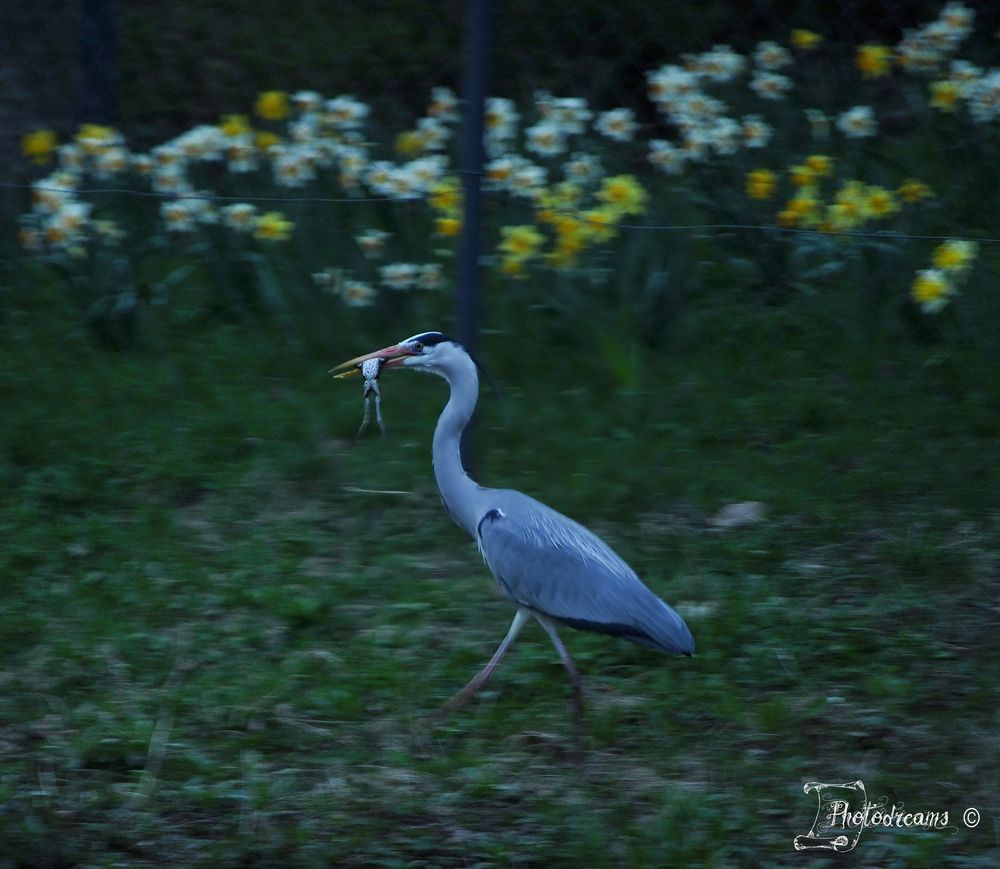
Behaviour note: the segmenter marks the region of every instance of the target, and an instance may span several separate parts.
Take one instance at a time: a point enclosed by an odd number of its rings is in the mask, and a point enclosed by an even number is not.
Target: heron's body
[[[641,581],[634,571],[606,543],[582,525],[518,490],[485,488],[472,481],[462,465],[459,446],[462,433],[471,418],[478,399],[478,377],[475,363],[465,350],[439,333],[425,333],[373,354],[350,361],[346,366],[367,358],[382,358],[443,376],[452,388],[450,398],[436,425],[432,447],[435,476],[444,505],[455,522],[477,541],[481,554],[503,592],[517,605],[518,611],[507,637],[485,669],[455,699],[462,703],[488,679],[528,617],[534,616],[550,635],[580,694],[579,678],[555,630],[555,623],[617,636],[642,645],[677,654],[693,654],[694,641],[682,618]]]

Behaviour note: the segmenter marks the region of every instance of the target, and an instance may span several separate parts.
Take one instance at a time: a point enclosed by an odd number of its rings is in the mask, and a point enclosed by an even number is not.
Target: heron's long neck
[[[468,359],[463,359],[461,363],[447,372],[445,376],[451,388],[450,398],[439,419],[434,433],[432,449],[435,476],[443,501],[453,519],[473,537],[476,533],[476,527],[479,520],[478,511],[481,489],[468,475],[462,465],[460,450],[461,436],[473,414],[478,399],[478,378],[474,363]]]

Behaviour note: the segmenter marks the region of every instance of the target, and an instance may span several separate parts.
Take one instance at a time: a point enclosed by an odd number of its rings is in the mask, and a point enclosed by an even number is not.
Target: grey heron
[[[480,553],[503,593],[517,606],[509,631],[487,664],[444,708],[448,712],[463,704],[486,684],[526,623],[534,617],[548,634],[571,680],[577,712],[583,709],[582,679],[556,629],[560,625],[612,635],[653,649],[691,656],[694,651],[694,640],[682,617],[642,583],[634,570],[591,530],[520,491],[482,487],[471,479],[462,464],[459,441],[477,405],[479,383],[476,363],[463,346],[439,332],[426,332],[345,362],[331,370],[341,376],[356,373],[367,360],[379,359],[382,369],[403,367],[443,376],[450,386],[450,397],[436,425],[432,444],[433,468],[443,504],[454,521],[477,541]]]

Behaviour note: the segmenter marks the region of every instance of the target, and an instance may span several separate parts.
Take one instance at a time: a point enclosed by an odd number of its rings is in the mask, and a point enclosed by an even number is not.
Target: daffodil
[[[792,29],[790,41],[793,46],[798,49],[804,51],[814,50],[823,39],[823,36],[810,30],[802,28]]]
[[[633,175],[620,175],[606,178],[597,193],[597,198],[619,214],[633,215],[643,213],[649,196]]]
[[[923,182],[916,179],[906,179],[897,190],[897,194],[901,200],[907,203],[913,203],[929,197],[933,195],[931,188]]]
[[[934,252],[932,261],[935,268],[950,272],[961,272],[968,269],[978,253],[978,246],[976,242],[972,241],[949,239],[938,246]]]
[[[929,101],[930,107],[947,112],[953,112],[957,109],[962,92],[962,86],[957,82],[945,79],[932,82],[930,86],[931,95]]]
[[[36,164],[43,164],[50,162],[58,144],[55,133],[48,129],[38,129],[24,135],[21,143],[22,153]]]
[[[890,72],[893,55],[892,49],[887,46],[879,44],[864,44],[857,49],[855,62],[858,69],[865,78],[876,78],[884,76]]]
[[[866,215],[875,219],[885,218],[899,210],[898,202],[892,192],[880,186],[872,185],[867,188],[865,193],[864,206]]]
[[[921,307],[925,313],[936,313],[947,305],[955,291],[954,286],[943,271],[939,269],[925,269],[918,272],[911,286],[911,296]]]
[[[278,90],[260,92],[255,104],[255,112],[257,116],[265,120],[277,121],[286,118],[289,113],[289,104],[286,92]]]
[[[294,223],[286,219],[282,213],[277,211],[269,211],[258,217],[255,224],[254,237],[260,240],[271,241],[285,241],[289,239],[294,228]]]
[[[530,225],[502,226],[500,230],[502,238],[499,248],[506,256],[525,259],[535,255],[545,240],[543,235]]]
[[[221,117],[219,127],[224,135],[231,137],[237,137],[252,132],[252,129],[246,116],[241,114],[228,114]]]
[[[747,173],[745,188],[747,193],[751,198],[761,200],[770,198],[773,194],[777,183],[777,174],[769,169],[756,169]]]
[[[825,177],[831,174],[833,166],[833,158],[826,155],[818,154],[814,154],[807,157],[804,162],[805,165],[815,177]]]
[[[544,236],[531,225],[503,226],[500,230],[502,239],[498,247],[503,255],[501,259],[501,270],[505,275],[518,276],[523,273],[525,264],[531,259],[537,255],[545,240]]]
[[[462,224],[461,220],[456,217],[439,217],[435,219],[435,230],[436,234],[446,237],[452,237],[456,236],[461,232]]]

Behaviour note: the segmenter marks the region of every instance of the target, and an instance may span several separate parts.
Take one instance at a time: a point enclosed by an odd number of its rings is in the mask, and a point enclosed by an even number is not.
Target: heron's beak
[[[406,347],[397,344],[348,360],[332,368],[329,373],[333,374],[335,378],[342,378],[359,374],[361,365],[368,360],[378,358],[383,360],[383,368],[398,367],[406,357],[416,355]]]

